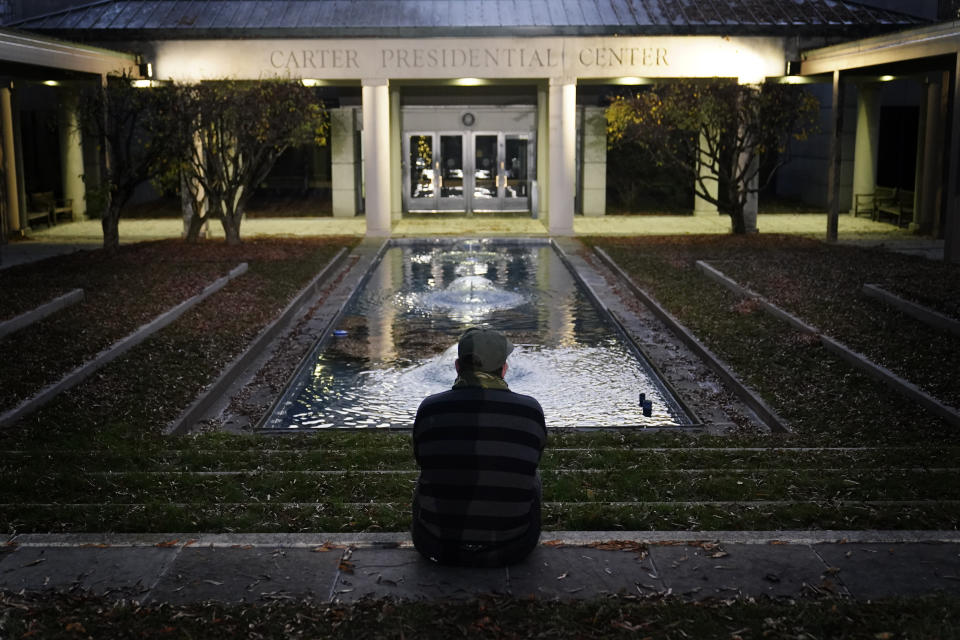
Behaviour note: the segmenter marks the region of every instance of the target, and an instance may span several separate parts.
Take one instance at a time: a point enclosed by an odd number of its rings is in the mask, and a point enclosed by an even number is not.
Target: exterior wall
[[[829,165],[830,132],[832,128],[831,97],[832,87],[828,84],[815,84],[804,86],[819,99],[820,105],[819,125],[821,133],[801,142],[793,141],[790,146],[791,160],[779,170],[777,176],[777,195],[802,201],[807,204],[827,209],[827,181]],[[857,99],[855,87],[846,84],[843,122],[841,179],[839,197],[840,211],[848,211],[852,205],[855,144],[855,132],[857,117]]]
[[[582,212],[584,216],[592,217],[606,215],[606,172],[607,144],[605,110],[601,107],[585,107],[583,115],[582,172]]]

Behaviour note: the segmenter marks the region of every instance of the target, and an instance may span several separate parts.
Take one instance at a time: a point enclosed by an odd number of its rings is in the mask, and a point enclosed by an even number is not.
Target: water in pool
[[[688,423],[688,419],[597,310],[549,245],[500,244],[493,241],[462,241],[456,244],[408,244],[389,248],[363,288],[344,311],[331,335],[319,344],[294,379],[264,428],[276,430],[338,428],[410,428],[418,405],[424,397],[452,387],[457,338],[468,326],[483,325],[503,331],[515,345],[506,379],[512,390],[536,397],[544,408],[548,427],[615,426],[661,427]],[[638,400],[641,392],[653,403],[652,416],[644,417]]]

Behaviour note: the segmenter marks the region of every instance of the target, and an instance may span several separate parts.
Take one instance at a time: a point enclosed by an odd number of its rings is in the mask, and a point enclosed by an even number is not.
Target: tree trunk
[[[226,243],[229,245],[237,245],[241,244],[240,231],[241,216],[234,214],[224,214],[221,219],[225,235]]]
[[[737,184],[733,177],[737,171],[734,171],[731,176],[730,183],[728,189],[730,204],[731,229],[733,234],[746,234],[747,231],[744,216],[744,200],[740,185]]]
[[[193,212],[190,218],[185,240],[186,242],[193,243],[198,241],[200,237],[200,233],[206,220],[205,218]]]
[[[101,221],[101,225],[103,234],[103,247],[106,251],[111,252],[116,251],[119,246],[119,227],[120,208],[118,198],[107,195],[108,200],[104,207]]]

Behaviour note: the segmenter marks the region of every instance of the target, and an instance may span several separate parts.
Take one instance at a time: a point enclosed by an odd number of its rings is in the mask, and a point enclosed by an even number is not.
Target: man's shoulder
[[[484,389],[473,387],[467,387],[458,389],[453,389],[429,396],[422,401],[420,407],[429,407],[433,405],[463,402],[488,402],[507,403],[519,405],[534,409],[542,414],[543,410],[539,402],[533,397],[506,389]]]

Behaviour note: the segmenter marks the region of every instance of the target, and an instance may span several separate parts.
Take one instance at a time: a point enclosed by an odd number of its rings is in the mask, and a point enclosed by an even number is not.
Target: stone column
[[[916,186],[916,202],[913,230],[923,234],[934,234],[938,226],[943,199],[943,177],[944,137],[947,113],[949,106],[949,95],[945,88],[949,86],[949,74],[945,72],[941,82],[931,81],[926,85],[925,108],[921,120],[922,127],[919,132],[922,143],[918,149],[918,162]]]
[[[390,160],[390,97],[387,79],[365,79],[362,85],[364,169],[366,196],[366,222],[367,236],[387,236],[391,233]]]
[[[549,194],[549,232],[554,235],[569,235],[573,233],[575,174],[576,132],[576,86],[574,80],[550,79],[548,106],[549,114],[550,177]]]
[[[357,160],[355,152],[355,110],[350,107],[330,109],[331,178],[332,210],[334,217],[352,217],[356,215],[356,190],[355,169]]]
[[[607,147],[605,110],[600,107],[587,107],[584,111],[583,158],[582,187],[583,193],[582,206],[584,216],[596,217],[605,215],[606,205],[606,169]]]
[[[953,263],[960,263],[960,202],[957,197],[960,190],[960,49],[955,55],[954,70],[950,90],[952,95],[950,121],[950,146],[948,152],[948,181],[944,217],[944,260]]]
[[[22,228],[20,212],[20,196],[16,157],[16,149],[13,120],[12,97],[12,89],[8,86],[0,89],[0,121],[2,121],[2,141],[3,163],[6,197],[6,209],[8,232],[18,235],[22,233]]]
[[[876,175],[879,141],[879,87],[873,83],[858,84],[857,117],[855,147],[853,189],[853,194],[868,194],[874,192],[876,184]]]
[[[828,161],[827,199],[829,207],[828,211],[826,241],[836,243],[838,235],[839,197],[841,182],[843,118],[844,104],[844,92],[839,69],[832,72],[831,133]]]
[[[402,218],[403,200],[403,186],[402,141],[401,122],[400,91],[393,87],[390,91],[390,192],[391,220],[398,221]]]
[[[758,231],[757,221],[758,211],[758,194],[757,190],[759,183],[759,173],[758,171],[759,159],[756,153],[752,158],[747,175],[753,175],[746,182],[745,187],[748,191],[743,210],[744,224],[746,233],[754,233]],[[739,161],[741,170],[743,169],[747,160],[746,153],[740,157]]]
[[[72,216],[74,220],[83,219],[86,213],[85,186],[83,178],[84,170],[82,136],[80,129],[77,110],[78,102],[78,96],[76,92],[70,89],[61,91],[60,102],[58,106],[60,151],[61,161],[62,185],[64,198],[72,201]]]
[[[537,199],[531,199],[531,207],[535,207],[534,213],[545,225],[549,221],[549,113],[548,109],[549,93],[546,84],[540,84],[537,89],[537,107],[536,174],[534,178],[537,182]]]
[[[700,179],[708,194],[716,200],[719,192],[719,177],[712,167],[709,155],[706,151],[710,142],[706,135],[701,131],[699,145],[698,172]],[[698,193],[698,185],[695,185],[695,192],[694,215],[705,215],[718,216],[718,206],[701,197]]]

